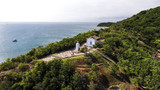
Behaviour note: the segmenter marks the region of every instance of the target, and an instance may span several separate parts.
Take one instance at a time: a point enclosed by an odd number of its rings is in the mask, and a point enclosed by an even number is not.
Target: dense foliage
[[[160,74],[159,67],[160,69],[160,64],[156,59],[155,54],[156,56],[156,50],[160,48],[159,46],[160,34],[160,7],[156,7],[158,8],[147,10],[148,11],[143,11],[136,15],[132,17],[117,23],[113,25],[109,28],[104,30],[105,33],[102,33],[100,36],[105,39],[104,46],[103,44],[104,51],[102,52],[109,56],[113,59],[118,61],[117,65],[116,66],[120,71],[124,71],[130,78],[130,81],[135,84],[143,87],[144,88],[158,90],[156,89],[160,89],[160,84],[159,82],[160,78]]]
[[[143,41],[147,44],[153,47],[160,48],[159,40],[160,36],[160,7],[158,7],[156,8],[142,11],[136,15],[135,15],[132,17],[114,24],[112,28],[115,30],[119,30],[129,32],[133,34],[138,38]]]
[[[45,90],[43,89],[50,90],[55,90],[68,89],[68,88],[76,90],[81,90],[87,87],[84,85],[83,84],[84,82],[78,72],[75,72],[74,66],[71,65],[70,62],[64,62],[60,59],[55,59],[47,63],[43,62],[40,62],[35,65],[34,69],[30,70],[32,71],[28,71],[25,73],[19,73],[11,72],[6,75],[4,79],[5,79],[0,85],[0,89],[3,90],[33,90],[31,89],[40,90]]]

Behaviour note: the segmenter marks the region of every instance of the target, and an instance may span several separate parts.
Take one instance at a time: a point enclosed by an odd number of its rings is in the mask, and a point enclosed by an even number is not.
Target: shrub
[[[87,52],[87,50],[88,50],[86,46],[83,47],[79,50],[82,52]]]
[[[112,74],[110,75],[116,76],[117,76],[117,74],[119,69],[117,65],[116,64],[112,64],[112,69],[110,73]]]
[[[22,72],[26,71],[29,67],[29,65],[28,64],[20,63],[18,66],[18,71],[22,71]]]
[[[97,72],[98,71],[98,67],[94,62],[91,67],[91,70]]]
[[[86,84],[83,80],[81,76],[77,71],[73,76],[72,78],[71,85],[73,90],[84,90],[84,89],[88,87],[84,84]]]
[[[90,57],[85,56],[84,58],[84,62],[88,64],[91,64],[92,62],[92,58]]]
[[[103,44],[99,42],[96,42],[95,45],[92,46],[95,48],[102,48],[103,46]]]
[[[15,66],[16,68],[19,63],[17,62],[13,62],[8,59],[6,59],[6,61],[0,64],[0,71],[3,71],[15,68]]]
[[[105,67],[108,67],[110,65],[106,62],[103,63]]]

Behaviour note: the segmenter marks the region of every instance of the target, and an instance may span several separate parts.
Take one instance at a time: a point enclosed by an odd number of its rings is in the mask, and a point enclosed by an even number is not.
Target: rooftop
[[[100,37],[99,37],[95,35],[91,37],[96,40],[100,39]]]

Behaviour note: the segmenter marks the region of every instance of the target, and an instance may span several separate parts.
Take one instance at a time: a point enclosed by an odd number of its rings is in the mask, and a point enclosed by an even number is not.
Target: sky
[[[160,1],[158,0],[0,0],[0,22],[106,22],[113,21],[113,22],[121,20],[130,17],[135,14],[136,14],[141,11],[159,6],[160,6]]]

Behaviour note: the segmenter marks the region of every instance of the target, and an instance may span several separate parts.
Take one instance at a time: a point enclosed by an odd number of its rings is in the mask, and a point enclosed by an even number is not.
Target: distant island
[[[100,23],[96,26],[101,27],[108,27],[116,23],[112,22],[103,22],[101,23]]]

